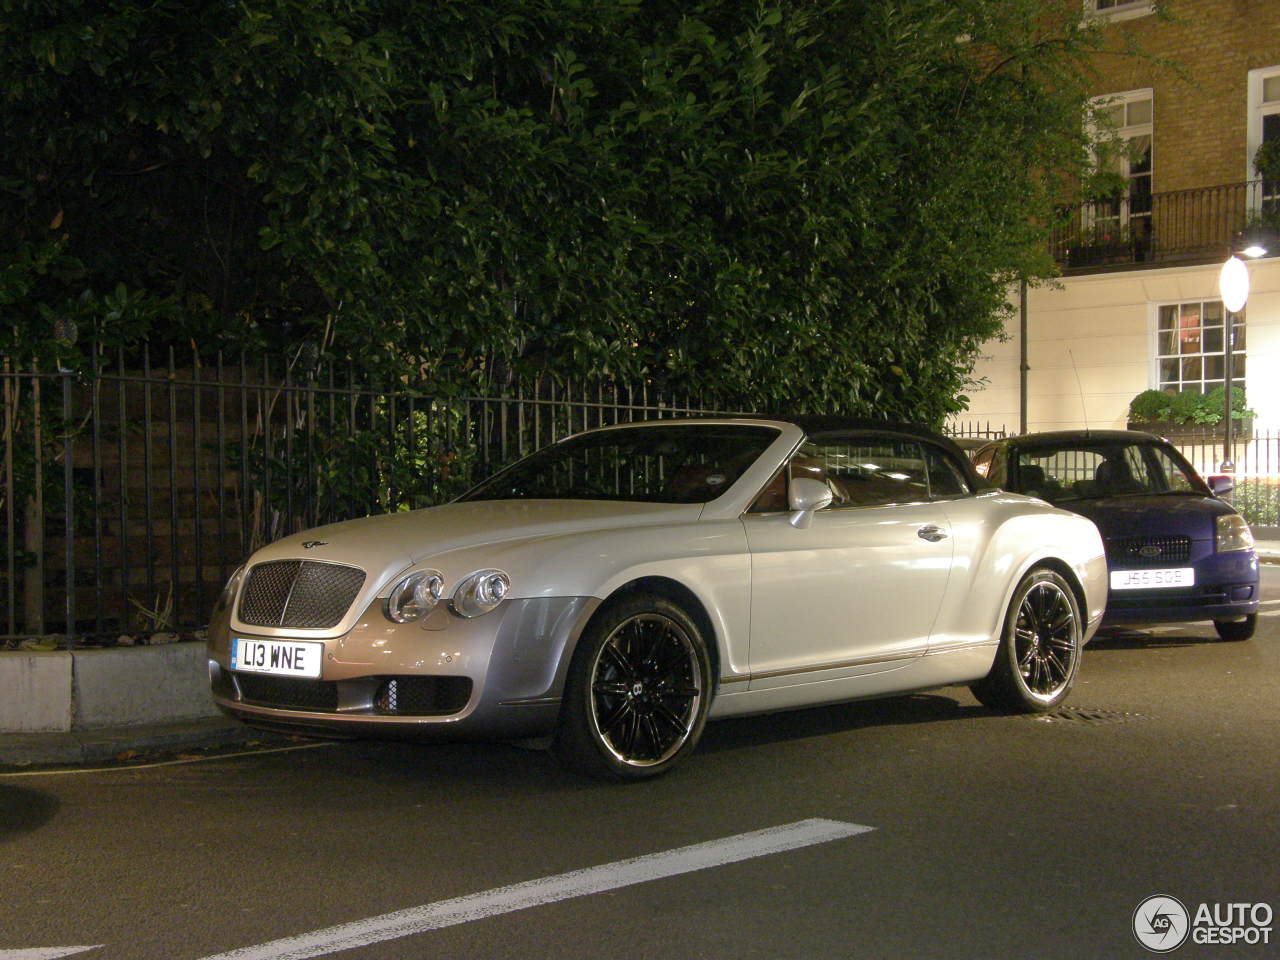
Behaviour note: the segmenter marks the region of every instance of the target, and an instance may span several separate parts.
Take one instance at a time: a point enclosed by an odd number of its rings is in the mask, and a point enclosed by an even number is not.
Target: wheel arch
[[[640,593],[660,596],[681,607],[690,617],[702,633],[705,640],[710,661],[713,688],[712,700],[718,690],[720,674],[720,641],[712,619],[703,602],[693,590],[673,578],[655,575],[648,575],[635,578],[619,586],[596,607],[577,634],[573,650],[566,650],[566,659],[572,658],[578,643],[594,621],[601,617],[617,604]]]
[[[1082,618],[1087,622],[1088,614],[1087,599],[1082,585],[1074,569],[1066,562],[1055,556],[1046,556],[1031,562],[1023,573],[1023,577],[1032,570],[1040,568],[1048,568],[1062,576],[1071,589]],[[1082,622],[1082,633],[1086,624]]]

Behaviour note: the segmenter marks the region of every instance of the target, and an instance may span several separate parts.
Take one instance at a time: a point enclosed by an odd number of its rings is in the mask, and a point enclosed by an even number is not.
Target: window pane
[[[1127,104],[1126,121],[1128,125],[1148,124],[1152,122],[1152,101],[1148,99],[1134,100]],[[1148,153],[1150,149],[1148,137]]]
[[[1178,309],[1176,306],[1161,306],[1159,312],[1159,320],[1158,324],[1160,330],[1171,330],[1175,328]]]
[[[1264,78],[1263,83],[1263,101],[1267,102],[1280,101],[1280,75]]]
[[[1223,315],[1223,306],[1221,301],[1211,301],[1203,304],[1203,309],[1204,325],[1222,324]]]
[[[959,467],[952,462],[951,458],[932,448],[927,448],[926,453],[928,471],[930,495],[935,498],[957,496],[969,493],[968,486]]]
[[[833,490],[833,507],[851,507],[920,501],[928,498],[926,466],[921,445],[910,441],[862,441],[852,438],[846,442],[806,443],[792,462],[792,478],[807,476],[827,482]]]
[[[1185,383],[1189,381],[1200,381],[1202,378],[1202,363],[1200,357],[1183,358],[1181,373],[1182,379]]]
[[[1246,346],[1246,331],[1244,326],[1233,324],[1232,337],[1233,353],[1238,353],[1244,351]]]
[[[1101,117],[1104,122],[1110,126],[1118,128],[1124,125],[1124,104],[1120,103],[1105,107],[1101,110]]]
[[[1237,378],[1243,378],[1246,374],[1246,357],[1242,354],[1233,354],[1232,361],[1232,379],[1234,384]],[[1243,381],[1239,385],[1243,387]]]
[[[1221,380],[1225,375],[1225,358],[1221,355],[1217,356],[1206,356],[1204,360],[1204,375],[1206,380]]]
[[[1221,354],[1223,351],[1223,329],[1220,325],[1213,327],[1206,327],[1203,333],[1204,339],[1203,341],[1204,345],[1203,349],[1206,354],[1216,353]]]
[[[1158,335],[1158,354],[1161,356],[1167,356],[1175,353],[1176,341],[1172,331],[1161,331]],[[1219,346],[1221,343],[1221,331],[1219,331]]]
[[[1176,386],[1178,382],[1178,369],[1179,361],[1175,359],[1166,359],[1160,361],[1160,387]]]
[[[1196,354],[1201,352],[1201,330],[1197,327],[1185,328],[1179,331],[1180,351],[1183,354]]]

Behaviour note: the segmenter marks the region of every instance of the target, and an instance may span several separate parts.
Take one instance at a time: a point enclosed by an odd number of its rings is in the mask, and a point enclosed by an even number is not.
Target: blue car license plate
[[[1143,569],[1131,570],[1118,570],[1110,572],[1110,585],[1112,590],[1172,588],[1194,586],[1195,581],[1194,568],[1182,568]]]

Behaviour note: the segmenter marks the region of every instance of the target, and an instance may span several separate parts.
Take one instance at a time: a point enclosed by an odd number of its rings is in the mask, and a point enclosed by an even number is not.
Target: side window
[[[929,495],[929,471],[922,446],[918,442],[893,438],[850,438],[837,441],[805,444],[791,463],[791,477],[808,476],[827,483],[833,494],[832,508],[868,506],[927,500]]]
[[[789,507],[787,483],[788,467],[783,467],[763,489],[749,508],[747,512],[752,514],[777,512],[786,511]]]
[[[934,498],[948,498],[966,495],[971,492],[962,471],[949,455],[932,447],[926,447],[926,456],[930,495]]]
[[[1002,489],[1007,489],[1008,478],[1007,473],[1007,450],[1005,446],[1001,445],[996,448],[992,459],[987,477],[991,484]]]
[[[1164,449],[1154,446],[1144,446],[1144,452],[1155,462],[1150,474],[1159,480],[1152,488],[1184,492],[1203,493],[1205,488],[1202,481],[1190,474]]]

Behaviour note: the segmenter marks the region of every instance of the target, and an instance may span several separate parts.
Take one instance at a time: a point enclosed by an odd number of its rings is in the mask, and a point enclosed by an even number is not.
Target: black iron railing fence
[[[353,369],[328,366],[304,376],[269,358],[187,356],[180,364],[171,349],[160,367],[144,355],[133,365],[121,354],[102,360],[87,374],[0,366],[0,519],[5,545],[0,558],[0,635],[7,641],[57,634],[65,646],[114,640],[121,634],[189,631],[203,626],[226,578],[249,552],[280,536],[327,522],[445,502],[500,466],[574,431],[630,420],[715,412],[704,399],[604,383],[565,383],[543,376],[512,384],[508,395],[440,397],[363,380]]]
[[[1280,433],[1269,430],[1235,437],[1228,458],[1224,437],[1218,433],[1191,434],[1172,440],[1174,444],[1203,476],[1218,474],[1224,460],[1233,461],[1235,488],[1228,498],[1255,530],[1280,527]]]
[[[251,551],[277,537],[324,523],[373,513],[411,509],[447,501],[504,464],[572,432],[624,421],[718,412],[707,399],[603,383],[563,383],[546,376],[513,383],[505,395],[442,397],[362,380],[352,369],[327,365],[304,376],[269,358],[187,356],[180,364],[170,350],[162,365],[141,354],[136,365],[119,353],[85,373],[0,367],[0,645],[57,634],[61,646],[113,642],[121,635],[187,632],[203,627],[226,578]],[[1252,523],[1275,525],[1280,501],[1280,435],[1239,439],[1234,449],[1239,483],[1235,501]],[[1222,458],[1221,440],[1179,444],[1199,469],[1212,473]],[[955,421],[946,432],[972,442],[1006,435],[1001,426]]]
[[[1280,219],[1280,181],[1253,181],[1212,187],[1137,195],[1077,204],[1064,210],[1062,222],[1053,230],[1052,253],[1066,271],[1104,269],[1130,265],[1191,263],[1225,258],[1233,241],[1251,226],[1269,223],[1274,227]]]

